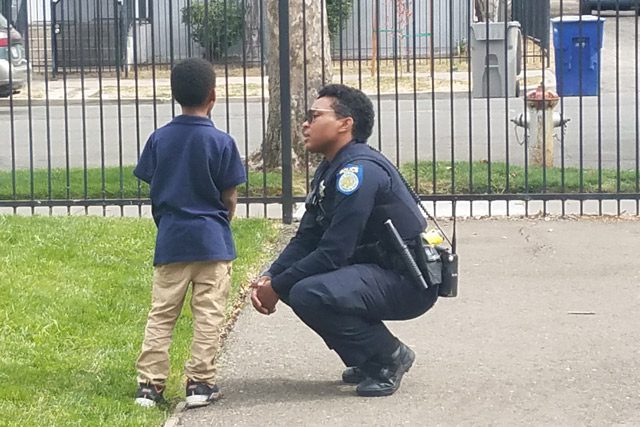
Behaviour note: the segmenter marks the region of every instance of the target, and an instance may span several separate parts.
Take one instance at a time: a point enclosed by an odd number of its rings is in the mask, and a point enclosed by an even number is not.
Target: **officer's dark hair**
[[[213,66],[210,62],[200,58],[189,58],[175,65],[171,72],[171,85],[172,95],[180,105],[188,107],[198,107],[204,105],[207,101],[211,92],[215,87],[215,82],[216,78]]]
[[[342,118],[350,117],[354,120],[353,131],[353,138],[360,142],[364,142],[371,136],[375,118],[375,114],[372,102],[363,92],[355,88],[340,84],[331,84],[322,88],[318,94],[318,98],[327,97],[331,97],[335,99],[333,107],[337,116]]]

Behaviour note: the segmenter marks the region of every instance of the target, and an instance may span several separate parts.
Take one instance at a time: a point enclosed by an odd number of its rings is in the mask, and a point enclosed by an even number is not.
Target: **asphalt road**
[[[30,164],[31,143],[34,168],[46,168],[50,157],[52,167],[64,167],[68,161],[71,166],[82,166],[85,162],[90,167],[101,166],[103,158],[105,165],[134,164],[137,158],[138,149],[143,146],[149,133],[155,128],[153,105],[140,105],[138,116],[133,105],[122,105],[120,115],[116,105],[104,106],[102,119],[99,106],[91,105],[86,107],[84,115],[80,106],[69,106],[67,111],[61,106],[50,107],[48,116],[45,107],[33,107],[30,121],[28,107],[15,107],[12,121],[8,109],[0,109],[0,118],[3,123],[3,137],[0,141],[0,169],[11,169],[14,154],[16,168],[28,168]],[[471,108],[466,97],[456,96],[453,100],[437,99],[433,109],[430,99],[419,99],[415,108],[413,100],[383,100],[379,116],[381,133],[376,125],[371,144],[377,146],[381,143],[383,151],[395,160],[398,153],[401,162],[413,161],[415,154],[420,160],[431,159],[434,143],[437,159],[450,160],[452,152],[456,160],[480,160],[503,161],[508,157],[514,164],[523,164],[525,149],[517,140],[523,137],[522,128],[517,131],[509,119],[524,110],[523,99],[510,99],[508,108],[504,100],[471,100]],[[564,139],[564,157],[566,165],[578,166],[582,157],[584,167],[596,167],[598,163],[598,146],[602,147],[602,167],[615,167],[618,159],[617,148],[619,142],[621,167],[635,168],[637,140],[638,112],[634,97],[628,91],[620,96],[619,112],[616,108],[616,94],[603,94],[599,108],[597,98],[584,98],[581,106],[578,98],[566,98],[563,105],[564,116],[570,119]],[[214,120],[221,129],[228,129],[236,139],[242,153],[251,153],[259,149],[263,132],[261,103],[249,103],[246,110],[242,103],[230,103],[228,107],[220,103],[214,112]],[[157,123],[162,124],[171,118],[171,105],[161,104],[157,106]],[[561,144],[557,142],[555,156],[557,165],[561,162]],[[472,112],[470,126],[469,113],[470,107]],[[10,135],[12,122],[14,135]]]
[[[640,263],[636,253],[640,231],[638,221],[597,221],[464,221],[460,227],[460,297],[439,301],[431,311],[414,321],[388,323],[396,335],[414,349],[418,359],[403,381],[401,389],[392,397],[373,399],[357,398],[353,388],[339,383],[342,362],[284,305],[273,316],[265,317],[247,307],[230,335],[219,363],[218,383],[226,397],[208,408],[181,412],[177,424],[184,426],[322,426],[424,426],[577,426],[640,425],[639,360],[637,356],[640,298],[637,285],[640,280]]]
[[[139,150],[156,124],[161,125],[171,118],[171,104],[142,104],[137,108],[131,104],[122,105],[119,113],[117,105],[105,105],[101,111],[99,105],[91,104],[84,109],[78,105],[49,107],[34,106],[31,112],[24,106],[14,107],[13,118],[7,105],[0,107],[0,170],[10,170],[15,161],[15,168],[28,168],[33,160],[34,168],[63,167],[68,163],[71,167],[109,165],[134,164]],[[456,94],[452,99],[438,99],[432,104],[430,96],[420,95],[415,105],[412,99],[386,99],[381,101],[377,115],[381,128],[376,127],[371,144],[382,148],[387,155],[402,162],[418,159],[432,159],[435,144],[436,159],[477,160],[503,161],[507,159],[515,164],[523,164],[525,149],[518,141],[523,139],[522,130],[516,132],[509,120],[524,110],[524,99],[494,100],[469,100],[465,94]],[[562,144],[556,142],[555,161],[570,166],[596,167],[600,164],[605,167],[635,168],[637,159],[636,150],[640,140],[640,115],[637,102],[638,75],[636,18],[625,14],[616,20],[615,14],[607,13],[602,61],[602,98],[565,98],[561,108],[565,118],[570,118]],[[219,103],[214,111],[214,119],[220,128],[231,131],[244,155],[259,150],[263,133],[262,104],[251,101],[246,107],[239,101],[227,105]]]

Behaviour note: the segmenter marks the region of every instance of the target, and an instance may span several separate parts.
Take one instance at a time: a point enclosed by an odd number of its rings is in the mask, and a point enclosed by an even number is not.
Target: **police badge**
[[[362,179],[362,168],[358,165],[348,164],[338,173],[337,186],[337,190],[341,193],[348,196],[354,193],[359,187],[361,183]]]

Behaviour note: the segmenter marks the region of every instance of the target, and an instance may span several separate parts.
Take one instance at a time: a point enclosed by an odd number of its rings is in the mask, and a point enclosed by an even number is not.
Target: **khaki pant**
[[[185,370],[186,376],[196,382],[213,383],[215,373],[214,362],[219,346],[220,335],[224,324],[226,304],[231,282],[231,261],[208,261],[206,262],[176,263],[155,266],[152,295],[152,307],[148,316],[142,350],[137,362],[138,382],[163,385],[168,377],[170,364],[168,351],[171,343],[173,329],[180,314],[189,285],[193,284],[191,303],[194,330],[191,351],[191,359],[186,363]]]

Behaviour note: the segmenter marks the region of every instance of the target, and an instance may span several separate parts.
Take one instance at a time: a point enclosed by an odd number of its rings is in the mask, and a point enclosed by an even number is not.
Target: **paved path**
[[[336,356],[284,306],[272,317],[263,317],[247,309],[240,318],[228,342],[221,362],[220,383],[227,397],[210,408],[181,412],[180,426],[369,425],[640,425],[640,360],[637,356],[640,324],[640,261],[637,255],[640,221],[597,220],[575,221],[514,220],[466,221],[460,226],[461,276],[461,297],[439,302],[432,312],[415,321],[390,324],[395,333],[414,348],[419,357],[412,371],[407,375],[400,391],[390,398],[366,399],[355,397],[353,388],[338,383],[342,365]]]

